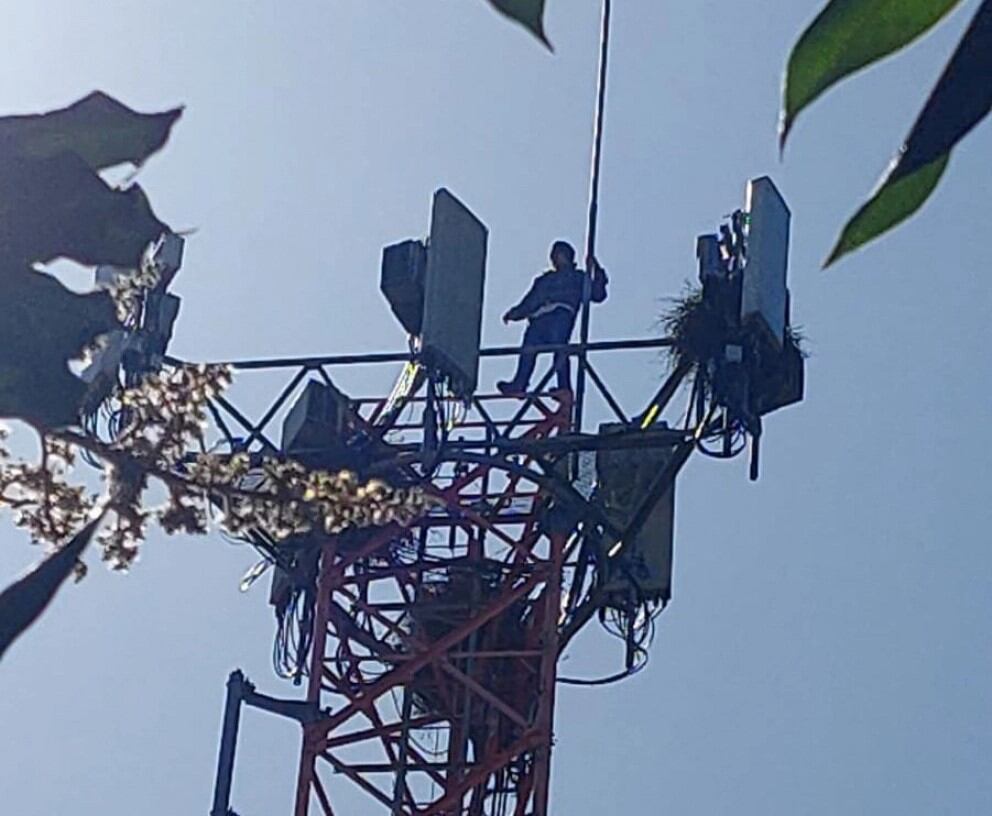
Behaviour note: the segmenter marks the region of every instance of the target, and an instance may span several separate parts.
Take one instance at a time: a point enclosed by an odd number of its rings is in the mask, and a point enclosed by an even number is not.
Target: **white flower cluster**
[[[210,485],[212,491],[219,481],[222,487],[218,494],[223,506],[222,525],[234,535],[251,528],[260,528],[278,540],[319,531],[335,535],[347,529],[394,524],[407,526],[435,503],[420,489],[394,488],[379,480],[362,483],[351,471],[332,473],[321,470],[310,470],[294,460],[265,459],[252,475],[262,475],[262,480],[253,490],[224,495],[223,485],[236,484],[248,475],[248,457],[242,454],[231,458],[221,465],[216,460],[200,461],[190,474],[193,482]]]
[[[158,284],[160,277],[159,270],[153,261],[146,259],[136,270],[122,270],[114,278],[113,282],[106,286],[116,305],[118,318],[122,324],[126,324],[137,318],[139,310],[147,293]]]
[[[123,428],[112,444],[70,431],[51,432],[43,438],[43,460],[37,465],[13,461],[0,443],[0,503],[13,509],[15,523],[31,532],[33,540],[58,546],[67,540],[90,518],[96,507],[106,508],[108,520],[97,536],[103,557],[114,569],[125,570],[136,560],[150,520],[156,521],[166,533],[206,533],[211,514],[232,535],[259,528],[277,540],[318,531],[331,535],[353,528],[394,524],[408,526],[438,502],[418,487],[396,488],[377,480],[361,483],[354,473],[311,470],[298,462],[270,457],[253,464],[248,454],[223,455],[191,452],[204,450],[207,404],[230,384],[230,371],[219,366],[188,366],[148,375],[139,386],[126,390],[119,396]],[[72,470],[75,448],[83,448],[105,464],[105,495],[92,495],[66,481]],[[150,480],[163,484],[169,497],[162,507],[146,508],[143,502]]]

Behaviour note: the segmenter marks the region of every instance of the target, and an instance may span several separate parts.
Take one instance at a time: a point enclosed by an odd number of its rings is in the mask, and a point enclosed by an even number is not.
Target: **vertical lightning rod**
[[[230,798],[241,709],[245,687],[245,677],[239,669],[230,674],[227,684],[227,692],[213,803],[210,816],[227,816],[231,815]]]
[[[580,330],[580,340],[582,347],[579,354],[574,415],[574,426],[577,431],[583,431],[587,352],[585,346],[589,340],[591,289],[591,263],[595,256],[598,218],[598,207],[607,81],[607,73],[612,0],[603,0],[597,96],[592,154],[589,209],[588,214],[586,249],[586,274],[584,283]]]

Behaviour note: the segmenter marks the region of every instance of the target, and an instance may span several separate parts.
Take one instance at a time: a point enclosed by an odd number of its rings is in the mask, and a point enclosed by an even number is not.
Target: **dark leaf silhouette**
[[[98,170],[128,162],[138,166],[164,145],[174,124],[182,114],[182,107],[151,115],[138,113],[102,92],[96,91],[65,108],[41,114],[0,117],[0,154],[45,158],[67,151],[76,154],[92,169]]]
[[[76,424],[85,398],[86,385],[68,370],[68,361],[77,357],[98,336],[118,327],[114,303],[108,293],[101,291],[84,294],[73,293],[48,274],[23,267],[0,265],[0,301],[3,305],[3,319],[0,323],[0,416],[18,417],[40,427],[62,427]]]
[[[971,131],[992,110],[992,0],[984,0],[943,73],[895,160],[873,196],[846,225],[826,264],[830,265],[845,254],[861,246],[909,217],[919,209],[935,188],[949,161],[953,147]]]
[[[125,267],[136,267],[145,246],[169,229],[154,214],[145,195],[137,184],[123,191],[112,189],[76,153],[62,152],[46,158],[7,156],[0,159],[0,256],[19,263],[45,262],[62,256],[89,265],[106,264]]]
[[[43,561],[28,574],[5,589],[0,595],[0,659],[15,639],[25,631],[42,613],[54,597],[58,589],[71,574],[78,559],[90,541],[99,523],[99,518],[89,523],[62,548]]]
[[[165,143],[180,110],[156,114],[139,114],[99,91],[68,107],[45,114],[0,118],[0,298],[5,314],[0,326],[0,416],[15,416],[43,428],[77,424],[85,395],[85,386],[66,366],[100,335],[118,327],[113,301],[104,291],[81,295],[69,291],[53,278],[30,267],[63,256],[87,265],[138,266],[145,247],[170,228],[155,215],[142,189],[136,184],[125,190],[112,189],[97,173],[99,169],[127,162],[138,165]]]
[[[551,50],[552,47],[545,33],[543,21],[544,16],[545,0],[489,0],[490,4],[499,12],[523,25],[528,29],[543,43]]]
[[[910,133],[889,178],[891,183],[910,175],[942,158],[986,116],[992,107],[992,0],[984,0],[933,91]]]

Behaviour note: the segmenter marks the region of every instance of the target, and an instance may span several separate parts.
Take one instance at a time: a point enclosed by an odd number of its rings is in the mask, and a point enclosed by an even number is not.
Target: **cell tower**
[[[340,785],[365,793],[370,813],[416,816],[547,816],[559,657],[577,632],[596,618],[623,640],[626,658],[616,680],[642,668],[654,618],[670,601],[675,478],[694,451],[729,459],[750,444],[754,477],[764,414],[802,399],[803,361],[788,326],[787,268],[789,212],[770,179],[758,179],[748,185],[747,203],[718,234],[702,236],[697,243],[701,289],[672,320],[673,336],[626,341],[582,342],[557,349],[574,360],[613,418],[594,433],[586,433],[570,392],[547,392],[551,371],[524,397],[499,396],[480,388],[479,365],[495,358],[507,368],[520,349],[479,349],[488,230],[446,189],[435,194],[429,240],[402,242],[383,251],[381,290],[412,339],[409,352],[233,363],[237,381],[259,371],[282,373],[288,383],[257,421],[221,398],[212,407],[221,450],[291,457],[308,465],[426,489],[436,500],[433,508],[409,527],[390,526],[280,541],[263,529],[248,538],[273,568],[271,599],[277,615],[276,664],[278,673],[306,687],[302,700],[263,696],[237,671],[230,678],[212,816],[229,815],[237,733],[242,703],[287,717],[302,725],[302,743],[294,814],[340,814]],[[674,350],[675,370],[634,411],[619,404],[602,373],[602,356],[663,347]],[[346,396],[335,381],[349,367],[400,365],[403,372],[391,394],[367,398]],[[669,425],[666,408],[687,383],[690,409]],[[282,420],[282,437],[276,443],[271,428]]]

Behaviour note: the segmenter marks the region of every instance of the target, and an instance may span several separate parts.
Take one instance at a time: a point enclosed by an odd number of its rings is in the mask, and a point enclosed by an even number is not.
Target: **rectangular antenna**
[[[783,198],[769,177],[762,177],[748,182],[746,208],[749,222],[746,249],[746,265],[744,270],[741,306],[741,325],[755,324],[766,332],[778,349],[783,345],[788,316],[787,276],[791,214]]]
[[[447,377],[453,391],[460,397],[469,397],[477,388],[488,231],[484,224],[448,190],[442,188],[434,194],[427,259],[422,330],[422,350],[426,363]]]

